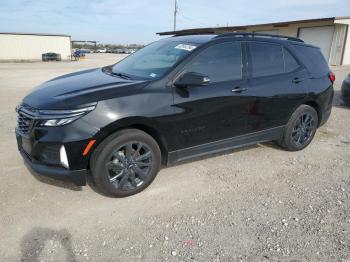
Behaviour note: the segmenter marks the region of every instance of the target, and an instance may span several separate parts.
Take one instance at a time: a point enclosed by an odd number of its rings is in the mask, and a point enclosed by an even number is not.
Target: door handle
[[[235,87],[235,88],[230,91],[237,93],[240,93],[247,90],[247,88],[237,87]]]
[[[302,78],[297,77],[293,79],[292,82],[297,84],[298,83],[302,82],[303,81],[305,80]]]

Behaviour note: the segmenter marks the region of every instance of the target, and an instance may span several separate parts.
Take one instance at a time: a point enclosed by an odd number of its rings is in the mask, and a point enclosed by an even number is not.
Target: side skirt
[[[283,133],[285,126],[277,127],[261,131],[247,134],[226,139],[212,142],[200,145],[178,150],[174,151],[168,153],[168,165],[181,161],[205,155],[212,154],[227,150],[260,143],[270,141],[276,140],[280,139]]]

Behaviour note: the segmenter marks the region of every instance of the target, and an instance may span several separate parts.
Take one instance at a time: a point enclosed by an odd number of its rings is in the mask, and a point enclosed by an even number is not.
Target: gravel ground
[[[142,193],[128,198],[120,199],[108,198],[96,193],[93,186],[80,187],[33,175],[26,168],[17,151],[14,133],[16,122],[15,106],[27,92],[43,81],[68,72],[110,64],[119,59],[120,55],[94,54],[79,62],[25,63],[0,63],[0,121],[1,125],[0,178],[0,261],[7,261],[222,261],[350,261],[350,109],[343,106],[339,96],[340,83],[350,71],[350,67],[333,68],[337,78],[333,113],[327,124],[319,129],[312,144],[302,152],[286,152],[269,143],[249,147],[181,164],[162,170],[152,185]]]

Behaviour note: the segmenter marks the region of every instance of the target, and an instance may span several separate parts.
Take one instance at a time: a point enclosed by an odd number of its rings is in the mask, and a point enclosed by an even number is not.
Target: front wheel
[[[143,190],[150,185],[156,176],[159,170],[161,161],[161,155],[159,147],[156,141],[149,135],[141,130],[133,129],[125,129],[110,136],[99,145],[94,152],[91,159],[91,172],[97,186],[100,190],[110,195],[117,197],[126,197],[137,193]]]
[[[278,140],[278,144],[282,147],[290,151],[296,151],[301,150],[308,146],[311,142],[316,132],[318,125],[318,116],[316,111],[313,107],[306,105],[300,105],[292,115],[286,126],[283,136],[279,142]]]

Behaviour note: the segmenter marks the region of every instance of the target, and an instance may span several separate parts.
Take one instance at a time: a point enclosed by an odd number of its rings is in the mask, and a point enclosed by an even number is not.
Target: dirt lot
[[[305,151],[291,153],[282,150],[270,143],[254,146],[207,158],[190,162],[161,170],[154,183],[145,191],[135,196],[123,199],[108,198],[97,193],[89,186],[77,187],[70,184],[47,179],[39,179],[27,170],[17,151],[14,133],[16,122],[15,106],[27,92],[43,81],[68,72],[110,64],[119,59],[119,55],[95,54],[80,62],[24,63],[0,64],[0,120],[1,124],[0,179],[0,261],[163,261],[278,261],[350,261],[350,109],[342,106],[339,97],[339,87],[346,74],[350,72],[350,67],[334,68],[337,77],[335,105],[329,122],[318,131],[312,144]]]

